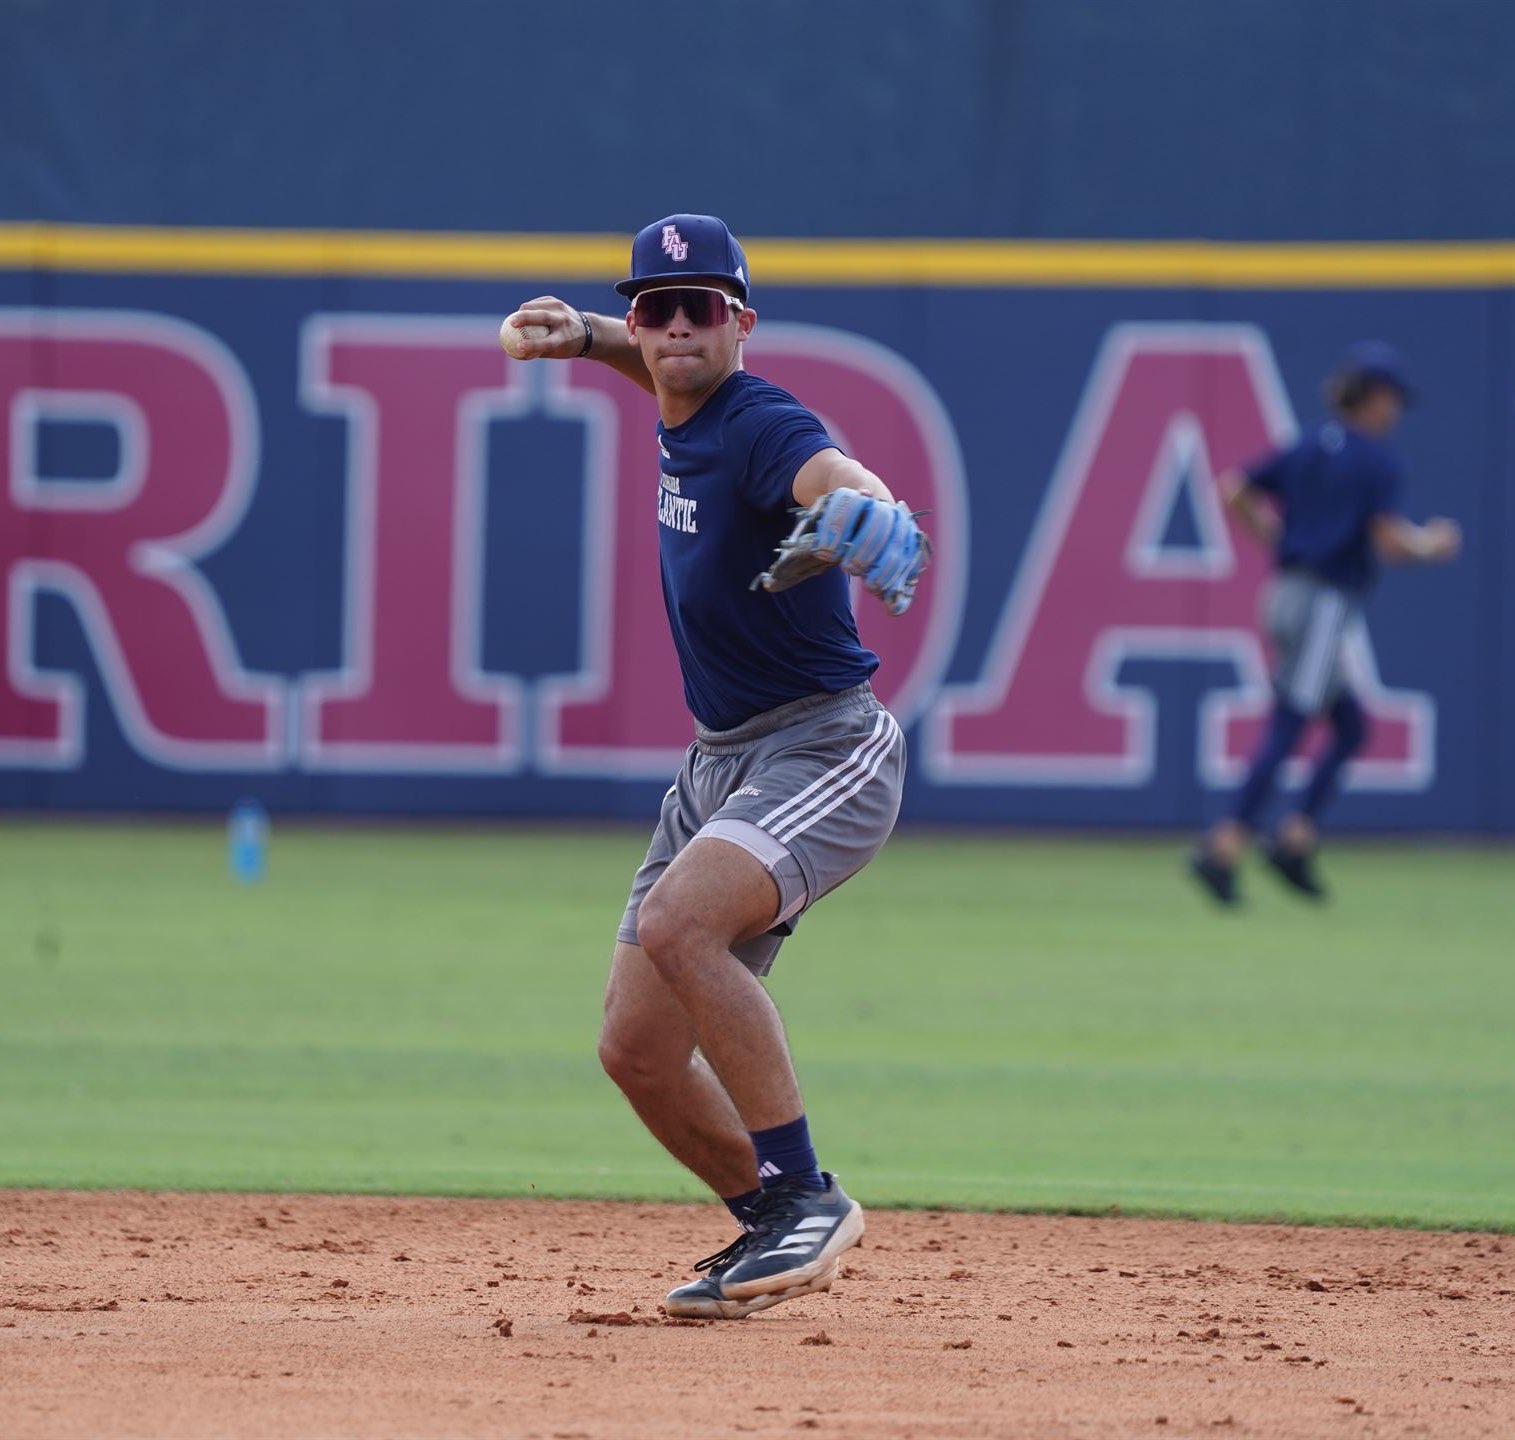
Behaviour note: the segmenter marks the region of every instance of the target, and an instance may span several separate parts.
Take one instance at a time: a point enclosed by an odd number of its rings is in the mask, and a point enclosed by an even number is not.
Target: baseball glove
[[[770,567],[754,579],[753,586],[776,592],[787,589],[834,565],[861,579],[865,588],[882,599],[890,614],[902,615],[911,604],[917,582],[931,555],[931,543],[904,502],[888,503],[849,488],[829,492],[809,507],[798,512],[795,527],[779,548]]]

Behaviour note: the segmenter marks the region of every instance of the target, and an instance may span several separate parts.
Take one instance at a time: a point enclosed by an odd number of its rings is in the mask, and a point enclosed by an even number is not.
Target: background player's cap
[[[1359,393],[1378,386],[1386,386],[1397,391],[1406,405],[1414,399],[1415,393],[1409,381],[1400,354],[1390,345],[1381,341],[1359,341],[1348,348],[1337,370],[1338,381],[1351,383]]]
[[[707,215],[674,214],[643,228],[633,240],[629,278],[615,285],[616,291],[630,299],[641,290],[656,285],[721,281],[731,285],[745,304],[749,291],[749,274],[744,251],[721,219]]]

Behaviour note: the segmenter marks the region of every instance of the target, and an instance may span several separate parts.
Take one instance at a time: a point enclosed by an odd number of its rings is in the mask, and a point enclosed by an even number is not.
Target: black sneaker
[[[1312,900],[1321,901],[1327,899],[1327,891],[1315,873],[1313,852],[1290,851],[1275,839],[1264,847],[1264,855],[1271,868],[1292,889]]]
[[[736,1320],[798,1296],[829,1290],[837,1274],[838,1262],[833,1259],[827,1268],[806,1282],[744,1299],[727,1299],[722,1289],[721,1279],[744,1254],[752,1241],[752,1235],[744,1234],[725,1249],[696,1263],[694,1269],[710,1272],[700,1279],[676,1288],[665,1297],[664,1310],[668,1316],[683,1318]]]
[[[835,1271],[837,1256],[860,1241],[864,1230],[862,1207],[845,1195],[833,1175],[823,1172],[826,1188],[817,1192],[795,1178],[765,1191],[754,1209],[752,1226],[739,1253],[723,1271],[719,1284],[724,1299],[747,1300],[814,1284]]]
[[[1240,898],[1236,885],[1234,867],[1225,865],[1202,847],[1192,852],[1188,861],[1188,869],[1218,903],[1224,906],[1233,907],[1239,904]]]

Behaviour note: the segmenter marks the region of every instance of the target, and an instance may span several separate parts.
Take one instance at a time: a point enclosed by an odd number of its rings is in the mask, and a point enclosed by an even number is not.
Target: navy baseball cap
[[[1338,373],[1344,377],[1349,377],[1364,385],[1382,385],[1396,390],[1407,405],[1415,398],[1415,391],[1409,381],[1400,355],[1392,346],[1384,342],[1371,340],[1358,342],[1349,347],[1342,360]]]
[[[662,285],[719,281],[731,285],[744,303],[748,300],[749,275],[744,251],[723,221],[713,216],[676,213],[645,227],[636,235],[632,246],[630,276],[615,285],[616,291],[629,299],[645,288]]]

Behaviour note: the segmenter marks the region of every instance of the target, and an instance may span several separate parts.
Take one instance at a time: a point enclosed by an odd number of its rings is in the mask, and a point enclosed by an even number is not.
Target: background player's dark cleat
[[[738,1257],[723,1273],[719,1287],[726,1300],[748,1300],[785,1291],[781,1298],[804,1291],[798,1287],[823,1288],[818,1282],[835,1273],[837,1257],[860,1240],[864,1229],[862,1208],[842,1191],[834,1176],[823,1171],[826,1188],[818,1192],[793,1179],[765,1191],[754,1209],[752,1227]]]
[[[1234,867],[1225,865],[1201,847],[1191,854],[1188,861],[1188,870],[1219,904],[1229,907],[1238,906],[1240,899],[1237,888]]]
[[[1328,893],[1315,871],[1313,852],[1290,851],[1275,839],[1264,847],[1264,855],[1269,865],[1280,878],[1295,891],[1315,901],[1325,901]]]
[[[665,1313],[671,1317],[737,1320],[795,1297],[829,1290],[837,1275],[838,1263],[833,1259],[828,1267],[806,1281],[743,1299],[728,1299],[722,1290],[721,1279],[734,1264],[745,1255],[752,1242],[752,1235],[745,1234],[724,1250],[696,1263],[695,1269],[709,1271],[701,1278],[676,1288],[667,1295],[664,1306]]]

